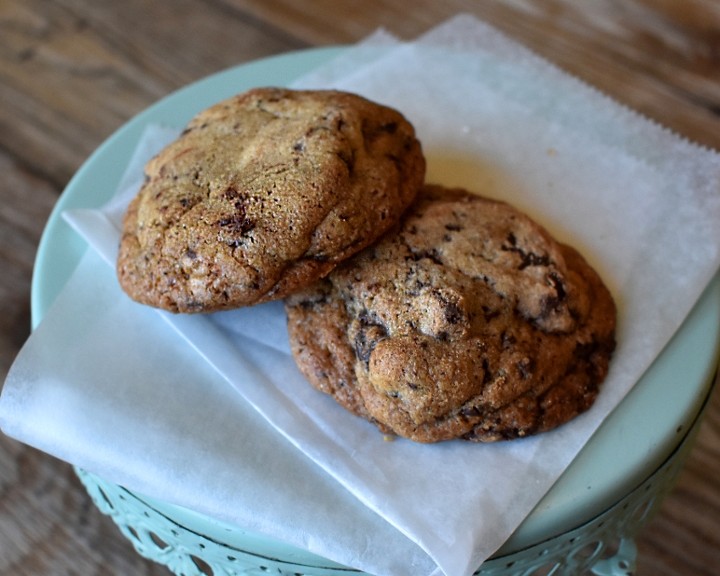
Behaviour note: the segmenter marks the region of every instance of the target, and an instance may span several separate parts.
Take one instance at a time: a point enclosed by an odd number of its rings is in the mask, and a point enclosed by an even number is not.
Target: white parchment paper
[[[130,302],[119,289],[112,269],[119,235],[118,217],[142,180],[142,164],[183,127],[149,127],[112,205],[101,211],[77,210],[66,216],[93,248],[15,362],[0,397],[0,426],[8,434],[127,487],[266,533],[374,574],[467,576],[502,544],[553,484],[604,418],[625,395],[667,343],[720,265],[720,160],[716,154],[690,144],[602,96],[476,20],[459,16],[411,43],[401,43],[380,32],[298,84],[305,87],[334,87],[354,91],[400,109],[415,125],[428,159],[428,180],[466,188],[513,203],[547,226],[557,237],[578,247],[605,279],[619,304],[618,346],[607,381],[594,408],[556,431],[524,440],[487,445],[452,442],[427,446],[401,440],[386,442],[373,426],[353,417],[304,382],[290,357],[282,306],[276,303],[205,316],[172,316]]]

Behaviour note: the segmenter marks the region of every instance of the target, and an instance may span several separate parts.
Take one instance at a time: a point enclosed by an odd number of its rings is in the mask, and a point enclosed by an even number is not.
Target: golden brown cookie
[[[292,351],[302,372],[316,388],[333,396],[343,407],[377,424],[381,430],[425,443],[458,438],[484,442],[525,436],[555,428],[590,407],[605,376],[614,346],[615,310],[613,299],[599,277],[576,250],[555,241],[546,230],[509,205],[456,190],[428,186],[395,230],[339,267],[312,288],[286,299]]]
[[[125,217],[117,267],[120,284],[131,297],[143,303],[176,312],[204,312],[238,307],[280,298],[319,279],[345,259],[370,244],[394,224],[416,195],[424,179],[425,161],[413,127],[399,112],[352,94],[333,91],[297,91],[261,87],[216,104],[193,118],[181,136],[146,165],[146,182],[130,206]]]

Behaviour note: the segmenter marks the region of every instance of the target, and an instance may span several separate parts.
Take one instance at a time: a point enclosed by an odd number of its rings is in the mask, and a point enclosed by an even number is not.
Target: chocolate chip
[[[531,266],[547,266],[551,263],[547,255],[538,255],[531,252],[527,253],[522,253],[523,259],[518,269],[521,270]]]
[[[482,361],[483,374],[483,378],[482,382],[484,386],[488,384],[493,380],[493,378],[487,358],[483,358]]]
[[[505,333],[504,330],[501,335],[501,341],[503,349],[507,350],[508,349],[515,345],[516,341],[517,341],[514,335]]]
[[[236,188],[232,186],[228,186],[223,193],[223,197],[228,200],[231,200],[236,199],[240,197],[240,193]]]
[[[254,223],[250,220],[240,215],[237,215],[222,219],[217,222],[219,226],[228,228],[233,232],[244,233],[251,230],[255,227]]]
[[[592,356],[599,348],[597,341],[592,341],[587,343],[579,343],[573,352],[574,357],[578,360],[588,362]]]
[[[567,293],[563,282],[559,275],[552,271],[546,278],[547,283],[555,289],[555,295],[545,296],[541,301],[541,308],[539,318],[545,318],[558,308],[567,298]]]
[[[376,323],[372,323],[366,314],[361,314],[359,317],[361,327],[355,335],[354,340],[354,345],[356,357],[368,367],[370,357],[373,351],[379,342],[387,338],[387,330],[382,326]]]
[[[476,406],[467,406],[460,409],[460,415],[471,418],[475,418],[482,415],[482,411]]]
[[[423,250],[412,252],[411,257],[415,262],[425,259],[430,260],[436,264],[442,266],[443,263],[437,250],[433,249],[428,250]]]
[[[329,293],[322,291],[312,292],[311,296],[293,304],[295,306],[297,306],[304,310],[312,310],[324,305],[328,303],[329,297]]]
[[[524,357],[521,361],[517,362],[518,371],[522,379],[526,380],[532,376],[534,365],[534,361],[528,357]]]
[[[555,288],[557,296],[558,302],[562,302],[566,299],[567,293],[562,279],[557,273],[553,271],[548,274],[547,280],[549,284]]]
[[[517,239],[513,232],[507,234],[507,240],[508,244],[501,245],[501,250],[518,254],[522,258],[517,270],[523,270],[528,267],[535,266],[548,266],[551,262],[547,255],[539,255],[532,252],[527,252],[518,246]]]
[[[443,302],[445,307],[444,312],[446,321],[451,324],[456,324],[463,320],[464,316],[462,309],[454,302],[448,302]]]
[[[243,235],[255,228],[255,222],[252,220],[246,217],[244,206],[242,203],[235,203],[235,205],[237,212],[231,215],[221,219],[216,222],[217,225],[228,230],[230,233],[238,235]],[[227,194],[231,194],[234,189],[230,188],[224,193]]]

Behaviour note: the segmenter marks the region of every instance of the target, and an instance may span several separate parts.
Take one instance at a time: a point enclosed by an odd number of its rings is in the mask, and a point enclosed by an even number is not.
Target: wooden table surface
[[[265,56],[315,46],[357,42],[380,26],[408,40],[459,12],[472,12],[553,62],[691,140],[720,150],[720,3],[713,0],[519,0],[497,1],[448,0],[206,0],[0,0],[0,317],[0,374],[3,378],[29,331],[30,282],[35,253],[46,218],[71,176],[94,149],[129,118],[169,92],[216,71]],[[0,575],[161,575],[169,571],[139,557],[107,518],[93,507],[69,465],[0,435]],[[639,575],[716,575],[720,570],[720,394],[715,393],[696,445],[677,486],[639,540]]]

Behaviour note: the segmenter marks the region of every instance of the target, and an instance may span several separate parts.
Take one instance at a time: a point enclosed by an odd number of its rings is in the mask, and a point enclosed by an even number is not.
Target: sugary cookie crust
[[[124,290],[137,301],[175,312],[204,312],[245,306],[282,297],[319,279],[342,261],[371,243],[392,226],[415,197],[424,180],[425,160],[411,124],[398,112],[352,94],[332,91],[296,91],[262,87],[218,103],[194,117],[180,137],[146,165],[146,183],[130,205],[125,218],[117,266],[118,278]]]
[[[292,349],[300,369],[315,387],[335,397],[343,407],[377,424],[380,430],[427,443],[457,438],[483,442],[527,436],[557,427],[590,407],[606,374],[614,343],[615,309],[612,297],[596,273],[575,249],[555,242],[543,228],[507,204],[486,199],[461,191],[428,186],[397,229],[341,266],[314,287],[286,299]]]

